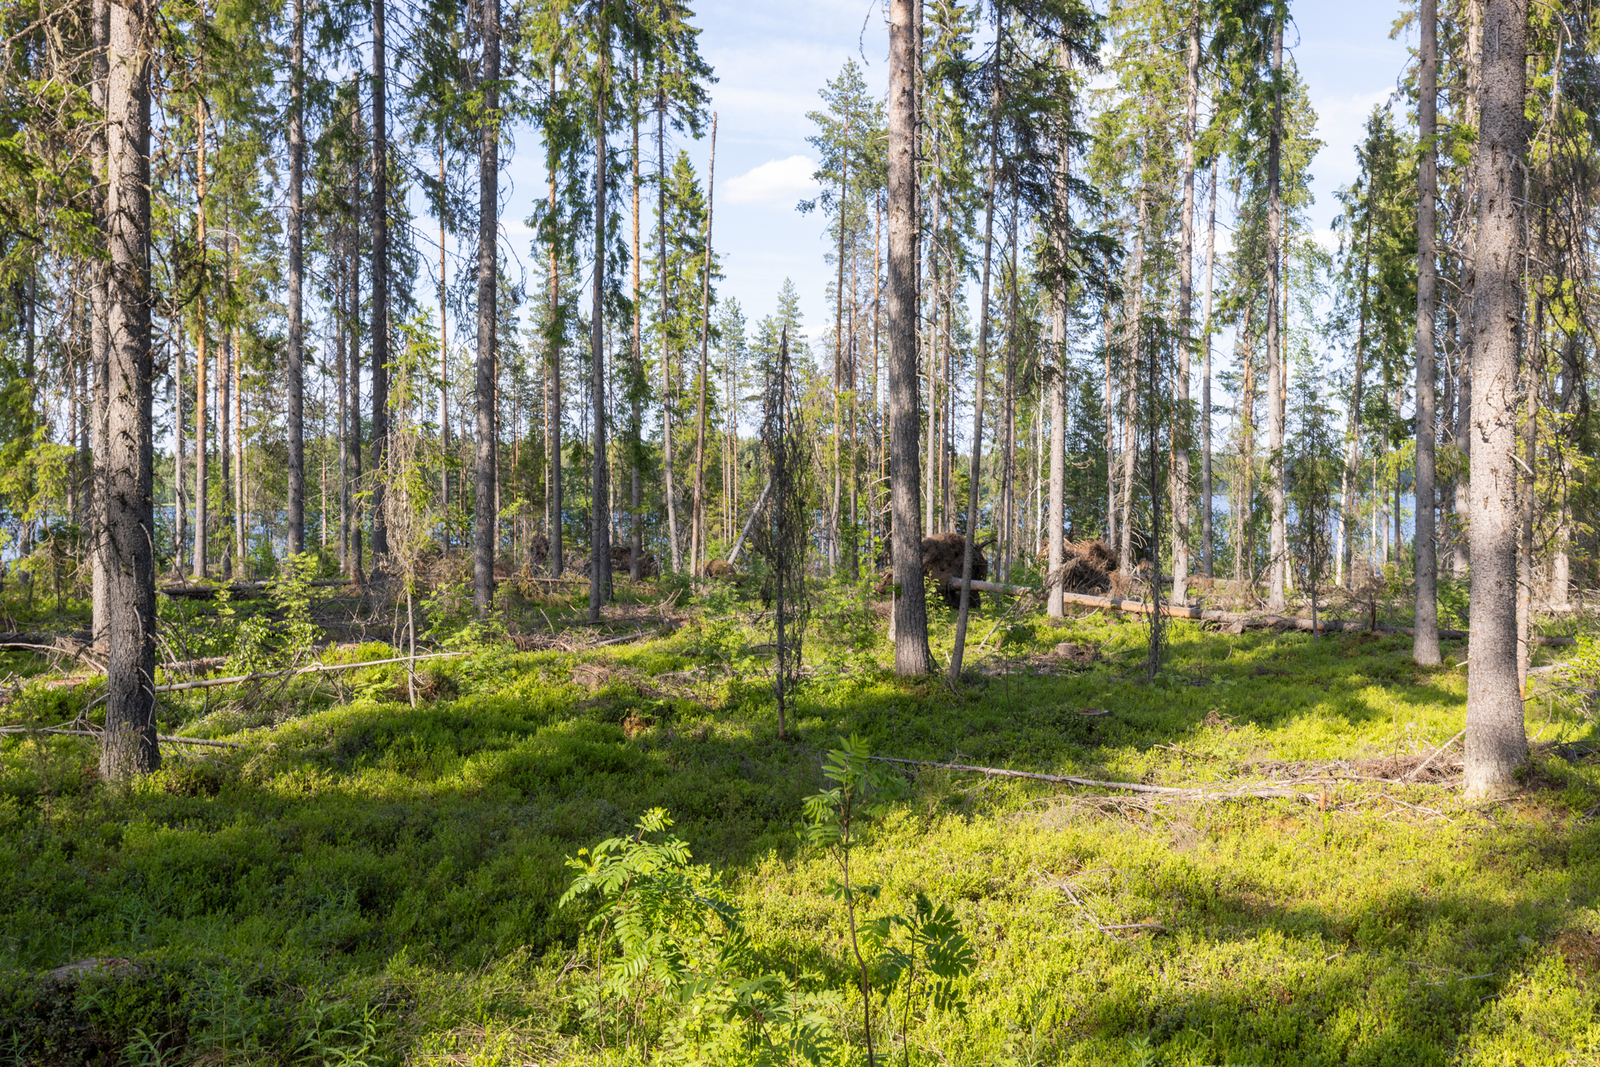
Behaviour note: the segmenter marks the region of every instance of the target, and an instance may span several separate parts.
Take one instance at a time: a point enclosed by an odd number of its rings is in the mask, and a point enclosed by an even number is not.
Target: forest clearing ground
[[[517,607],[526,645],[542,631],[554,647],[522,652],[490,633],[464,658],[430,664],[420,706],[409,706],[404,664],[376,666],[278,689],[177,694],[162,707],[162,731],[243,742],[242,751],[171,752],[160,772],[120,794],[95,779],[93,744],[71,736],[0,738],[0,1054],[29,1062],[630,1063],[638,1050],[601,1045],[569,987],[572,949],[588,913],[555,904],[572,875],[563,858],[630,829],[646,809],[666,808],[697,860],[727,873],[756,951],[771,967],[849,990],[848,948],[840,906],[823,892],[832,868],[794,835],[804,798],[820,789],[819,753],[856,734],[878,755],[1178,787],[1294,780],[1305,799],[1222,800],[1108,793],[929,767],[910,771],[910,790],[864,832],[857,877],[882,886],[881,908],[903,908],[917,891],[951,907],[974,942],[979,965],[962,987],[967,1010],[888,1019],[893,1062],[984,1064],[1566,1064],[1600,1057],[1600,750],[1583,710],[1549,686],[1529,700],[1528,729],[1538,754],[1513,802],[1468,806],[1455,790],[1465,698],[1461,642],[1447,643],[1445,667],[1414,667],[1406,637],[1212,632],[1172,623],[1170,658],[1153,683],[1142,681],[1146,621],[1094,615],[1061,623],[985,600],[961,688],[889,675],[879,613],[836,588],[817,603],[808,634],[808,682],[779,741],[769,686],[770,634],[759,604],[717,587],[619,606],[601,632],[573,624],[582,594],[540,593]],[[5,724],[48,726],[94,714],[93,693],[26,685],[6,709]],[[852,1049],[860,1045],[860,1014],[841,998],[834,1025]],[[89,958],[131,962],[52,979],[49,970]],[[947,657],[953,618],[935,612],[934,655]],[[373,643],[339,655],[374,660],[396,652]],[[0,671],[38,663],[7,653]]]

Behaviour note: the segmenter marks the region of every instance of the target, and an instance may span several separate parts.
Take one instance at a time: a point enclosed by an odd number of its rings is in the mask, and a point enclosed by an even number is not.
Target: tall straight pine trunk
[[[1279,83],[1282,70],[1282,22],[1280,17],[1274,22],[1272,49],[1273,119],[1270,133],[1268,159],[1268,193],[1266,358],[1268,366],[1268,404],[1270,513],[1269,608],[1280,611],[1286,607],[1288,566],[1286,477],[1284,457],[1286,411],[1285,396],[1286,390],[1279,294],[1282,287],[1283,229],[1280,181],[1282,129],[1282,92]]]
[[[495,590],[494,563],[498,517],[495,505],[497,473],[495,421],[498,199],[499,144],[500,0],[483,0],[481,21],[483,102],[479,130],[479,232],[477,272],[477,345],[475,375],[476,452],[475,456],[474,605],[479,617],[486,617],[492,608]]]
[[[384,504],[389,419],[388,414],[388,203],[387,162],[385,0],[373,0],[372,147],[372,250],[371,350],[372,354],[372,474],[369,511],[372,517],[372,552],[375,570],[381,570],[389,551]]]
[[[1435,358],[1436,260],[1435,243],[1437,56],[1437,0],[1419,0],[1420,31],[1418,77],[1419,104],[1418,109],[1420,151],[1418,175],[1418,269],[1416,339],[1415,578],[1414,661],[1422,666],[1441,663],[1436,593],[1437,565],[1435,534]]]
[[[287,226],[288,251],[287,304],[288,319],[286,400],[287,404],[287,515],[288,551],[293,555],[304,551],[304,412],[302,279],[303,275],[304,49],[304,0],[294,0],[291,54],[290,90],[291,96],[288,133],[289,171]]]
[[[1525,123],[1527,0],[1484,0],[1481,58],[1481,124],[1477,152],[1479,206],[1474,325],[1469,532],[1471,544],[1470,595],[1471,658],[1469,662],[1464,790],[1469,797],[1503,796],[1516,790],[1514,771],[1528,757],[1522,701],[1517,678],[1516,578],[1516,461],[1518,389],[1516,377],[1523,299],[1520,274],[1523,264],[1522,171],[1526,150]]]
[[[151,345],[150,196],[150,89],[155,17],[147,0],[110,3],[108,31],[106,236],[110,267],[107,288],[107,382],[103,528],[97,532],[105,565],[109,643],[104,727],[101,739],[100,773],[106,780],[122,780],[157,769],[160,762],[154,708],[156,608],[154,543],[152,415],[154,370]]]
[[[917,74],[920,60],[913,0],[890,0],[890,58],[888,115],[888,159],[889,249],[887,271],[889,401],[891,429],[890,482],[892,522],[892,569],[896,589],[893,609],[895,668],[898,675],[927,675],[934,669],[928,641],[919,516],[919,470],[918,349],[917,326],[919,300],[916,286],[917,178],[914,154]]]

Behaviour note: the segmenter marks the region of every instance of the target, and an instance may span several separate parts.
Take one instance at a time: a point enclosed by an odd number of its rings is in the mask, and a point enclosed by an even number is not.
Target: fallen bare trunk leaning
[[[1349,620],[1310,619],[1290,616],[1227,612],[1218,610],[1161,604],[1158,609],[1163,616],[1219,624],[1239,632],[1245,629],[1290,629],[1326,632],[1383,632],[1411,635],[1414,628],[1382,624],[1374,626],[1364,622]],[[1141,601],[1064,592],[1064,602],[1104,609],[1150,615],[1153,606]],[[1038,594],[1039,589],[975,580],[971,583],[974,590],[1006,595]],[[1570,646],[1576,643],[1574,638],[1534,635],[1534,644],[1552,646]],[[1443,639],[1468,639],[1468,631],[1440,629],[1439,636]],[[948,584],[951,589],[959,591],[961,580],[953,577]]]
[[[1234,788],[1178,787],[1160,786],[1141,783],[1099,780],[1067,775],[1055,775],[973,765],[913,760],[871,755],[870,759],[894,764],[981,773],[987,776],[1015,778],[1147,794],[1206,799],[1246,798],[1265,799],[1313,799],[1317,794],[1307,793],[1288,787],[1275,785],[1259,786],[1244,785]]]

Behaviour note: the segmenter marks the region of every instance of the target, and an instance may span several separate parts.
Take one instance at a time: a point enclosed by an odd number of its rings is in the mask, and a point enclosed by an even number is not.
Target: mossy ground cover
[[[878,615],[840,591],[819,606],[810,626],[811,677],[779,739],[759,607],[722,590],[682,605],[670,634],[605,647],[518,653],[492,640],[430,669],[429,699],[410,707],[402,668],[385,665],[291,687],[185,695],[163,706],[163,731],[235,741],[243,748],[173,752],[161,772],[124,791],[97,781],[93,747],[80,738],[28,736],[0,739],[0,1058],[23,1063],[631,1063],[648,1055],[617,1020],[585,1019],[574,991],[587,910],[556,905],[573,874],[563,860],[663,807],[698,861],[723,872],[763,965],[829,992],[837,1059],[866,1061],[843,907],[825,892],[833,866],[795,833],[805,798],[821,789],[820,754],[851,734],[882,755],[1168,785],[1283,780],[1338,760],[1339,778],[1298,788],[1307,799],[1158,798],[927,769],[863,831],[855,877],[882,887],[870,911],[904,909],[917,892],[955,911],[977,954],[956,1012],[875,1006],[879,1062],[942,1064],[1587,1064],[1600,1062],[1599,764],[1588,763],[1589,722],[1553,695],[1529,703],[1538,756],[1513,802],[1469,807],[1445,784],[1392,784],[1361,761],[1425,754],[1462,729],[1466,689],[1458,644],[1438,670],[1412,666],[1408,638],[1171,630],[1168,661],[1152,682],[1143,671],[1145,623],[1095,615],[1063,624],[990,603],[975,621],[963,685],[892,677]],[[92,697],[32,687],[7,706],[6,722],[52,725],[91,708]],[[83,959],[120,960],[84,976],[47,978],[48,970]],[[935,621],[935,654],[949,649],[950,619]],[[655,1062],[683,1062],[688,1051],[655,1049]],[[540,606],[561,627],[558,600]]]

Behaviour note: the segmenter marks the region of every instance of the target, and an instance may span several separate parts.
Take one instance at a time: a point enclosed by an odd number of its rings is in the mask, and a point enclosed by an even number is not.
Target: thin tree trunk
[[[893,605],[895,672],[901,676],[930,674],[934,667],[928,641],[919,516],[919,441],[917,321],[919,303],[916,282],[916,171],[913,153],[916,106],[915,81],[920,62],[912,0],[890,0],[890,66],[888,110],[888,158],[889,254],[888,258],[889,380],[891,431],[890,475],[893,576],[897,589]]]
[[[1193,433],[1189,386],[1190,362],[1194,331],[1192,319],[1195,192],[1195,147],[1199,90],[1200,38],[1201,30],[1198,0],[1191,0],[1188,30],[1186,111],[1184,129],[1183,198],[1179,259],[1178,330],[1178,357],[1172,433],[1173,465],[1172,508],[1172,603],[1186,604],[1189,563],[1188,505],[1190,489],[1190,451]]]
[[[550,541],[549,573],[553,577],[561,577],[564,567],[563,431],[562,422],[561,365],[563,341],[565,336],[559,274],[559,245],[554,221],[557,209],[556,159],[552,153],[550,160],[548,200],[552,223],[549,254],[549,306],[550,324],[547,334],[545,401],[545,442],[548,467],[547,486],[547,530]],[[552,94],[557,90],[555,70],[552,64],[550,86]]]
[[[287,397],[287,431],[288,441],[287,502],[288,552],[295,555],[304,551],[304,402],[302,280],[303,272],[304,48],[304,0],[294,0],[290,77],[288,225],[288,282]]]
[[[996,176],[1000,96],[999,82],[996,76],[989,117],[987,174],[984,199],[984,251],[981,271],[978,343],[968,495],[965,522],[962,580],[955,636],[949,668],[949,680],[952,688],[959,683],[970,608],[975,548],[979,520],[980,476],[989,338],[989,305],[993,240],[994,195]],[[998,28],[993,61],[996,68],[1003,50],[1005,30],[1002,12]],[[999,74],[995,68],[990,76]]]
[[[499,144],[500,0],[483,0],[481,11],[483,109],[479,121],[479,218],[477,278],[477,342],[475,383],[476,423],[474,555],[474,606],[480,618],[487,617],[492,609],[495,591],[494,561],[496,542],[498,470],[495,416],[496,386],[495,345],[496,340]]]
[[[704,484],[707,420],[707,383],[708,367],[710,275],[712,267],[712,226],[717,118],[715,111],[712,116],[711,140],[707,184],[707,210],[704,236],[705,250],[702,283],[702,324],[697,395],[697,421],[696,462],[693,503],[690,567],[693,573],[700,574],[703,568],[706,539]]]
[[[1435,245],[1437,54],[1437,0],[1420,0],[1419,90],[1418,271],[1416,342],[1416,419],[1417,423],[1415,483],[1415,584],[1414,661],[1420,665],[1440,664],[1436,586],[1437,566],[1435,535],[1435,368],[1436,258]]]
[[[440,329],[438,414],[440,430],[440,504],[446,551],[451,547],[450,526],[450,471],[446,461],[450,448],[449,404],[448,400],[449,378],[446,295],[447,291],[446,236],[444,203],[446,175],[446,163],[443,129],[441,125],[438,142],[441,207],[439,219],[439,322]]]
[[[388,214],[385,21],[387,0],[373,0],[372,153],[372,328],[372,482],[370,492],[372,523],[372,552],[375,571],[383,569],[389,551],[384,504],[389,425],[388,414]]]
[[[154,12],[145,0],[129,4],[112,1],[109,13],[106,96],[108,181],[106,192],[107,249],[109,253],[108,304],[108,383],[103,529],[98,532],[105,560],[109,639],[104,728],[101,737],[100,773],[106,780],[123,780],[155,770],[160,764],[154,709],[155,630],[156,626],[153,490],[150,234],[150,84],[154,37]]]
[[[363,550],[363,536],[359,490],[362,477],[362,432],[360,370],[361,303],[360,298],[360,206],[362,198],[361,168],[359,162],[354,168],[355,189],[352,200],[348,322],[350,330],[348,354],[348,371],[351,394],[349,427],[346,438],[349,492],[345,510],[349,516],[350,558],[349,578],[358,583],[364,583]],[[359,75],[356,75],[356,109],[351,113],[352,125],[359,125]]]
[[[1070,227],[1070,184],[1071,153],[1069,141],[1064,136],[1057,147],[1057,165],[1054,188],[1055,225],[1051,236],[1063,273],[1052,288],[1052,316],[1051,357],[1049,365],[1049,473],[1047,574],[1053,574],[1064,562],[1065,498],[1066,330],[1067,298],[1065,267]],[[1049,588],[1047,610],[1050,617],[1064,617],[1063,585],[1056,583]],[[1072,64],[1070,48],[1063,42],[1058,45],[1058,60],[1064,73],[1070,75]]]
[[[1469,668],[1464,790],[1470,798],[1507,795],[1518,787],[1512,772],[1528,758],[1522,701],[1516,673],[1516,515],[1515,510],[1516,378],[1522,298],[1519,274],[1522,242],[1521,172],[1526,146],[1524,111],[1526,76],[1527,7],[1516,0],[1484,0],[1484,43],[1481,55],[1482,119],[1477,152],[1479,219],[1475,298],[1474,385],[1470,426],[1472,445],[1469,528],[1471,541],[1470,631],[1473,635]]]
[[[640,581],[643,551],[642,504],[642,395],[645,387],[642,357],[642,291],[641,286],[642,240],[640,126],[640,114],[636,100],[632,106],[632,254],[631,259],[632,331],[630,349],[630,376],[628,394],[630,407],[629,436],[630,461],[629,578],[634,582]],[[635,54],[632,75],[635,82],[639,80],[639,60]]]
[[[607,209],[607,131],[606,100],[610,38],[606,17],[602,15],[600,26],[600,90],[597,94],[595,137],[595,262],[593,268],[592,338],[591,343],[591,391],[593,458],[591,513],[591,557],[588,618],[591,623],[600,621],[602,604],[609,600],[611,595],[608,472],[606,444],[605,377],[605,311],[604,307]]]
[[[1268,165],[1268,236],[1266,354],[1268,365],[1268,410],[1270,482],[1270,546],[1268,607],[1272,610],[1283,610],[1287,603],[1286,594],[1288,567],[1287,514],[1284,454],[1285,434],[1285,377],[1278,296],[1282,280],[1280,274],[1283,258],[1283,226],[1280,183],[1282,127],[1282,91],[1278,84],[1282,70],[1282,20],[1277,18],[1273,28],[1272,74],[1274,85],[1273,118],[1269,140]]]
[[[234,335],[232,329],[224,326],[219,346],[218,379],[216,389],[218,409],[218,434],[217,447],[220,465],[220,481],[219,522],[222,545],[222,574],[225,579],[233,579],[235,562],[233,527],[234,509],[232,446],[232,372]],[[224,238],[225,263],[229,256]]]
[[[1202,460],[1201,517],[1202,566],[1204,576],[1209,579],[1214,577],[1213,493],[1212,476],[1212,330],[1211,326],[1215,259],[1216,210],[1220,153],[1215,153],[1212,159],[1209,193],[1207,247],[1206,254],[1207,265],[1203,323],[1201,429]]]
[[[1366,216],[1363,222],[1363,245],[1358,313],[1358,329],[1352,367],[1351,391],[1347,416],[1346,460],[1343,475],[1341,519],[1341,554],[1340,573],[1345,582],[1353,582],[1352,560],[1354,539],[1353,534],[1356,511],[1356,490],[1360,467],[1360,438],[1364,380],[1372,219],[1374,190],[1369,188],[1367,192]]]
[[[1138,447],[1136,427],[1137,417],[1136,373],[1144,347],[1143,320],[1144,259],[1149,218],[1149,188],[1141,181],[1137,211],[1137,228],[1134,251],[1129,269],[1130,310],[1122,373],[1122,393],[1123,437],[1119,560],[1124,574],[1134,573],[1132,532],[1133,522],[1133,490],[1135,482]]]
[[[664,142],[664,126],[666,106],[664,90],[658,90],[657,102],[658,206],[658,282],[660,293],[663,467],[664,492],[668,524],[669,556],[674,573],[683,570],[677,522],[672,410],[673,400],[672,358],[670,349],[666,243],[667,239],[666,194],[667,177]]]
[[[207,576],[208,522],[208,438],[207,415],[210,402],[207,379],[209,360],[207,348],[207,297],[202,280],[197,302],[197,334],[195,422],[196,461],[195,465],[193,577],[203,579]],[[206,187],[206,109],[203,99],[196,107],[197,140],[196,201],[197,246],[202,272],[206,261],[207,242]],[[201,20],[205,18],[205,7],[202,3],[200,10]]]

